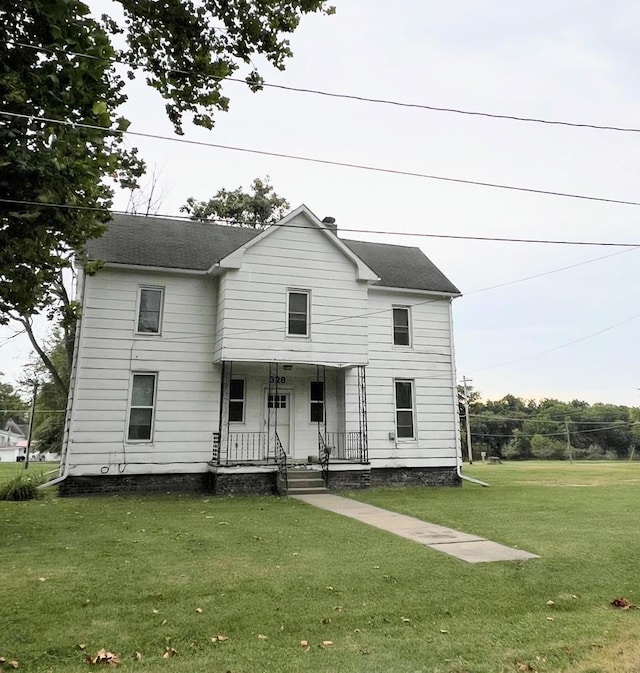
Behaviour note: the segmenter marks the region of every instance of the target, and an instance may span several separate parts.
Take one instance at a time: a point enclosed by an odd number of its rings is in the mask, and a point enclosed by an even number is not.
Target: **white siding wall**
[[[367,339],[366,330],[367,290],[366,282],[357,282],[355,265],[319,230],[311,228],[304,216],[274,232],[244,253],[241,269],[227,271],[220,282],[219,315],[215,360],[252,360],[309,363],[346,364],[367,362]],[[286,297],[288,288],[311,290],[311,338],[286,337]]]
[[[70,428],[69,461],[71,475],[204,471],[211,456],[211,435],[218,427],[219,368],[212,365],[213,338],[215,323],[215,279],[196,276],[115,270],[106,268],[87,280],[82,316],[77,380]],[[158,372],[154,433],[152,442],[127,442],[127,420],[131,371]],[[135,335],[137,294],[139,284],[165,287],[161,336]]]
[[[373,467],[392,466],[454,466],[456,453],[456,412],[453,393],[454,382],[450,320],[450,299],[405,293],[388,292],[371,289],[369,299],[369,365],[366,370],[367,388],[369,455]],[[395,418],[394,379],[410,379],[414,381],[416,440],[397,440],[389,438],[389,433],[396,433]],[[393,346],[392,306],[410,306],[412,341],[411,348]],[[356,420],[352,410],[351,425]],[[351,386],[357,394],[353,381]]]

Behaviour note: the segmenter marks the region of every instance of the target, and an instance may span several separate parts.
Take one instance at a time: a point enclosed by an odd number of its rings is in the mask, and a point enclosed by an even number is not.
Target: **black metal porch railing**
[[[331,447],[326,444],[324,436],[321,431],[318,431],[318,438],[319,461],[325,486],[329,487],[329,464],[331,452]]]
[[[229,432],[226,462],[243,462],[264,461],[267,457],[267,432]]]
[[[281,496],[286,496],[288,489],[287,462],[287,456],[276,431],[275,436],[275,459],[278,470],[276,477],[276,487],[277,493]]]
[[[330,450],[332,460],[342,460],[362,462],[366,462],[366,458],[363,454],[362,439],[361,433],[354,431],[352,432],[326,432],[324,438],[324,442]]]
[[[220,432],[216,432],[212,434],[212,463],[216,464],[220,464]]]

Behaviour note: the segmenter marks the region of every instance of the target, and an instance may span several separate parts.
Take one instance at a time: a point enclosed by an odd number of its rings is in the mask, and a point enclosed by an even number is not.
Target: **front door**
[[[267,392],[266,398],[265,421],[265,425],[268,425],[270,417],[272,425],[276,425],[279,439],[287,456],[291,456],[290,437],[290,425],[291,411],[290,406],[291,396],[289,391],[283,392],[278,390],[278,394]]]

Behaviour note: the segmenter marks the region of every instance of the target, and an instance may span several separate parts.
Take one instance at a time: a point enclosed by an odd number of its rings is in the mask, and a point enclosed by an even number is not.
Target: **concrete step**
[[[290,484],[287,490],[287,495],[315,495],[328,494],[329,492],[324,485],[320,486],[308,487],[304,487],[292,486]]]
[[[312,487],[324,487],[324,480],[321,478],[306,478],[294,477],[288,476],[288,483],[289,487],[303,488]]]

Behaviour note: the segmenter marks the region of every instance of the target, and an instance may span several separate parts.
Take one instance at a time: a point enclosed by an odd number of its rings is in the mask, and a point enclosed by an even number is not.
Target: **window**
[[[324,382],[320,381],[312,381],[310,384],[310,422],[315,423],[322,423],[324,420]]]
[[[414,409],[413,380],[395,380],[395,387],[396,425],[396,435],[398,439],[411,439],[415,438],[414,425]]]
[[[393,307],[393,343],[397,346],[410,346],[409,309],[405,307]]]
[[[288,291],[287,322],[287,336],[309,336],[309,297],[310,293],[307,291]]]
[[[141,440],[151,440],[152,434],[156,388],[156,374],[133,374],[132,381],[128,433],[128,440],[140,441]]]
[[[244,422],[245,390],[245,381],[241,378],[232,378],[230,384],[229,415],[229,422]]]
[[[268,408],[271,409],[287,409],[287,395],[283,394],[273,395],[269,394],[268,397]]]
[[[163,288],[139,287],[139,293],[138,312],[137,327],[136,332],[145,334],[160,334],[162,308],[164,291]]]

